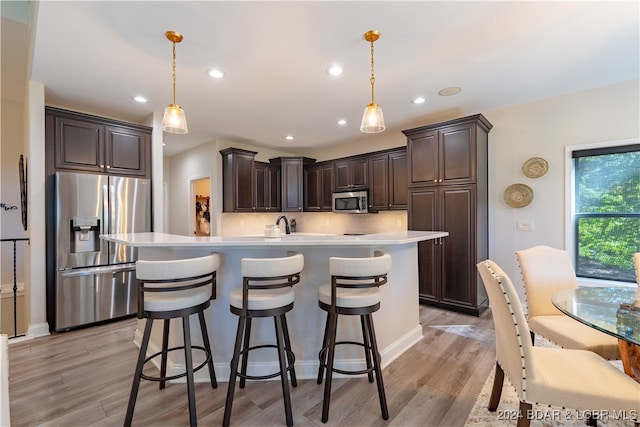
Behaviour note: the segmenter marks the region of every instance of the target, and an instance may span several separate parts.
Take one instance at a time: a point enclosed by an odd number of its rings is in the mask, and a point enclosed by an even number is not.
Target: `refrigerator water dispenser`
[[[99,238],[100,230],[100,219],[97,217],[74,217],[70,219],[70,253],[89,252],[96,252],[100,251],[100,242]]]

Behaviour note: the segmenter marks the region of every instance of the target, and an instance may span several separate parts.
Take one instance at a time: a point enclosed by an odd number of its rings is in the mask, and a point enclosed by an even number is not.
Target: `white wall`
[[[190,214],[193,202],[190,198],[191,190],[191,181],[204,178],[210,178],[211,186],[210,192],[211,196],[210,208],[211,212],[211,235],[221,235],[222,189],[222,157],[219,151],[230,146],[258,152],[255,160],[266,162],[271,158],[293,155],[289,153],[219,140],[202,144],[194,148],[171,157],[165,164],[171,179],[166,182],[170,199],[168,204],[169,214],[169,232],[173,234],[192,235],[194,230],[189,230]]]
[[[526,104],[483,113],[494,126],[489,135],[489,181],[490,257],[504,269],[519,290],[520,296],[524,296],[522,281],[514,251],[542,244],[569,250],[570,242],[565,242],[565,201],[569,190],[565,185],[565,146],[640,137],[640,80],[628,82]],[[503,199],[504,189],[511,184],[519,182],[529,185],[534,191],[534,201],[527,207],[517,209],[507,206]],[[530,179],[524,176],[521,170],[522,164],[529,158],[534,156],[546,159],[549,164],[548,174],[536,179]],[[534,222],[534,232],[516,231],[516,220],[529,220]]]
[[[27,234],[22,225],[20,189],[18,167],[18,162],[21,154],[28,161],[25,145],[24,126],[24,104],[3,98],[0,110],[2,125],[0,130],[1,134],[0,157],[0,201],[3,205],[0,209],[0,238],[26,238]],[[0,283],[4,285],[13,284],[13,246],[11,242],[3,242],[0,247]],[[16,247],[17,256],[16,261],[17,266],[23,266],[26,242],[17,242]],[[18,283],[24,281],[23,268],[18,268],[16,274]]]

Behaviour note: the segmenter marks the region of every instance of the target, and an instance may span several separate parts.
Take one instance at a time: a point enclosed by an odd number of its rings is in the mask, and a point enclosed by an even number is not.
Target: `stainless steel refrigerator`
[[[151,180],[126,177],[82,173],[56,172],[55,182],[56,258],[55,302],[55,330],[62,330],[129,315],[137,311],[137,298],[135,276],[135,262],[137,258],[137,249],[101,240],[99,234],[143,232],[151,230]]]

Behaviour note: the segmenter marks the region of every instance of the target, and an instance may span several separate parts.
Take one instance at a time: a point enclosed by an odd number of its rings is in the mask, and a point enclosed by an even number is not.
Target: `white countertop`
[[[117,234],[109,234],[99,235],[102,239],[135,247],[249,247],[272,246],[358,246],[406,244],[448,236],[448,232],[424,231],[401,231],[396,232],[356,235],[335,235],[315,233],[293,233],[289,235],[283,235],[279,238],[267,238],[260,236],[187,236],[153,232]]]

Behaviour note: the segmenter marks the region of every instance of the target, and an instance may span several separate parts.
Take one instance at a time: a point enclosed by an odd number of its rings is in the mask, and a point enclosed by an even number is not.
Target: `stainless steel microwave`
[[[367,190],[361,190],[359,191],[337,192],[333,193],[332,200],[333,212],[338,213],[368,213],[368,194]]]

